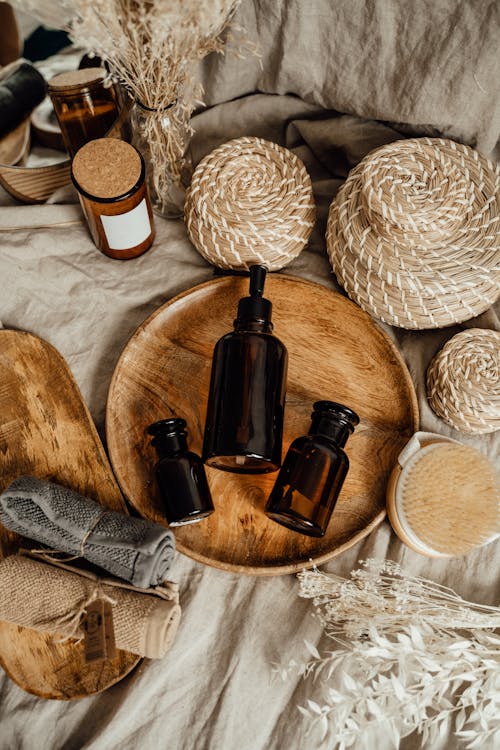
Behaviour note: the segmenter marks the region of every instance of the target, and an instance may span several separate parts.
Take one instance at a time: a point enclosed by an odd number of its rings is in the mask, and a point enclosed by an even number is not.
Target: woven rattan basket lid
[[[195,170],[185,203],[185,221],[190,239],[200,254],[211,263],[224,269],[248,269],[251,264],[262,264],[269,270],[279,270],[292,261],[306,245],[315,223],[315,207],[310,177],[304,165],[296,155],[277,144],[255,137],[242,137],[229,142],[216,149],[203,159]]]
[[[492,330],[474,328],[461,332],[448,341],[433,359],[427,371],[427,397],[430,405],[436,414],[457,430],[470,434],[488,433],[500,429],[500,333]]]
[[[369,154],[350,173],[331,206],[327,226],[327,249],[336,276],[351,298],[371,314],[392,325],[410,329],[421,329],[443,327],[472,318],[487,309],[500,295],[500,170],[475,150],[447,139],[420,138],[400,141],[383,146]]]

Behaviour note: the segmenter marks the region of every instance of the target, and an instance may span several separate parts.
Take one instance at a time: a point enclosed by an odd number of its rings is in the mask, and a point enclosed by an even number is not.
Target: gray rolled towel
[[[140,588],[147,588],[158,585],[164,581],[175,551],[175,540],[172,532],[159,524],[129,516],[122,513],[107,510],[97,503],[65,487],[32,477],[22,476],[14,481],[0,496],[0,522],[8,529],[52,548],[72,555],[81,556],[112,574],[125,580]]]

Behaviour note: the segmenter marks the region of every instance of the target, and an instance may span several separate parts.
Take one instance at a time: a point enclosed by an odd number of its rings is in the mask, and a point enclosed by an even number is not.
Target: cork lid
[[[137,183],[141,176],[143,162],[139,153],[136,149],[125,141],[113,138],[101,138],[89,142],[79,149],[72,162],[72,175],[77,184],[84,192],[99,199],[113,199],[126,195]]]
[[[52,77],[48,82],[49,90],[56,91],[67,89],[78,89],[100,81],[108,74],[104,68],[95,67],[71,71],[60,73]]]

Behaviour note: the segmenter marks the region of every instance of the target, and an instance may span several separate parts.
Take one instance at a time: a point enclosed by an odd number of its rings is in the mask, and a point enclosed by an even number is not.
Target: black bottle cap
[[[314,403],[312,417],[314,416],[315,412],[320,412],[325,415],[329,415],[333,418],[344,421],[351,424],[353,428],[359,424],[360,418],[351,408],[337,402],[322,400],[324,401],[318,401]]]
[[[153,437],[151,443],[158,453],[159,457],[170,455],[181,450],[187,450],[187,433],[186,431],[187,421],[181,418],[174,417],[157,421],[151,424],[147,429],[147,433]]]
[[[358,415],[350,408],[342,404],[331,401],[319,401],[314,403],[311,417],[312,423],[308,434],[315,434],[322,435],[336,441],[340,446],[344,446],[348,438],[360,420]]]
[[[272,303],[267,299],[263,297],[264,285],[267,272],[265,266],[255,265],[250,266],[250,286],[249,288],[250,296],[240,299],[238,306],[238,311],[237,316],[238,320],[259,320],[270,323],[272,315]]]

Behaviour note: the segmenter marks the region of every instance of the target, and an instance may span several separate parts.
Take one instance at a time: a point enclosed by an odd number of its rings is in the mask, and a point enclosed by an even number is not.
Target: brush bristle
[[[499,478],[489,460],[473,448],[449,443],[437,445],[433,450],[417,455],[415,462],[409,471],[402,476],[398,491],[407,526],[420,541],[437,552],[450,555],[462,555],[488,541],[492,536],[500,531],[500,493]]]

